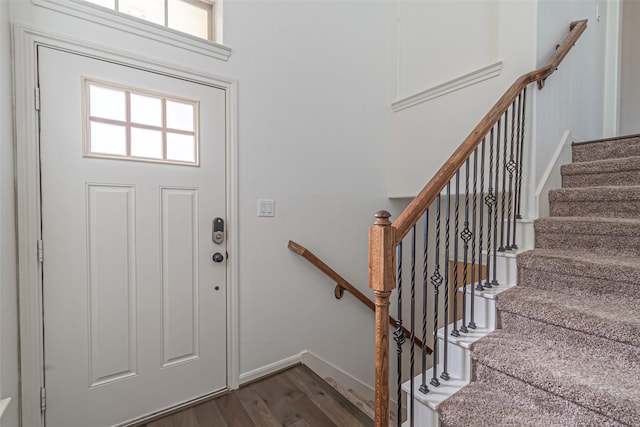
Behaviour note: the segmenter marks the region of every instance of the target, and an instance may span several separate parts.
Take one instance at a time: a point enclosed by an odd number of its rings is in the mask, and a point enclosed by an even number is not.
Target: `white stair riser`
[[[496,278],[499,284],[515,285],[517,280],[517,275],[516,258],[513,256],[497,256],[496,259]]]
[[[474,321],[477,327],[492,329],[495,329],[495,302],[491,299],[484,298],[475,294],[474,299]],[[468,323],[471,318],[471,294],[467,292],[466,301],[466,317]]]
[[[462,347],[449,341],[447,351],[448,360],[447,369],[449,374],[454,377],[470,380],[471,364],[469,354],[469,350]],[[439,346],[438,363],[441,370],[444,365],[444,340],[441,338],[438,339]]]
[[[414,411],[414,426],[438,426],[439,424],[437,413],[426,405],[420,403],[416,403]],[[407,414],[409,414],[411,409],[411,403],[410,399],[407,399]],[[408,420],[401,425],[404,427],[410,427],[410,421]]]

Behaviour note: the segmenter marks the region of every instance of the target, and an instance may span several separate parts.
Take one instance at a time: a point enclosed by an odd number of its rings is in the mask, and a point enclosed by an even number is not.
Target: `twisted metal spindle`
[[[516,204],[518,199],[518,192],[519,192],[517,183],[518,179],[518,173],[521,166],[518,161],[519,159],[520,146],[521,132],[521,126],[522,92],[518,95],[517,102],[518,100],[517,115],[517,132],[515,144],[515,155],[514,159],[515,163],[515,185],[513,197],[513,201],[514,205]],[[516,210],[514,206],[513,213],[513,220],[512,224],[513,228],[513,232],[511,244],[510,248],[513,250],[518,249],[516,241],[517,218],[517,214]]]
[[[398,291],[397,300],[397,314],[396,329],[394,333],[394,340],[396,341],[397,361],[397,401],[398,405],[397,410],[398,427],[402,427],[400,421],[402,417],[402,351],[403,351],[402,347],[406,340],[406,337],[402,325],[403,321],[402,316],[402,290],[402,242],[400,242],[397,247],[397,287]]]
[[[481,269],[482,261],[483,233],[484,223],[483,213],[484,209],[482,205],[483,200],[482,199],[484,191],[484,181],[485,169],[484,165],[485,159],[485,150],[486,136],[482,141],[481,146],[480,169],[480,198],[481,198],[479,210],[479,234],[478,257],[478,282],[475,289],[479,291],[483,291],[484,289],[480,273]]]
[[[471,252],[472,256],[471,261],[471,289],[470,320],[468,327],[472,329],[476,329],[475,318],[475,290],[477,288],[473,285],[475,282],[476,260],[476,219],[477,197],[477,180],[478,158],[478,148],[476,147],[473,154],[474,159],[473,186],[473,198],[472,221],[472,243]],[[480,275],[478,269],[478,285],[481,286],[480,281],[481,283]]]
[[[527,88],[525,87],[523,91],[522,119],[522,131],[520,141],[520,154],[518,176],[518,196],[516,202],[516,219],[522,219],[521,212],[521,201],[522,179],[523,171],[524,167],[523,160],[524,136],[525,132],[525,127],[526,119],[525,114],[526,110],[525,106],[526,104],[526,100]]]
[[[423,253],[423,264],[422,301],[422,353],[421,355],[422,359],[421,384],[419,388],[419,391],[425,394],[429,391],[426,381],[426,373],[427,369],[426,364],[426,359],[427,351],[426,353],[427,310],[427,295],[428,273],[428,241],[429,219],[429,210],[427,209],[424,215]]]
[[[436,227],[435,236],[436,240],[434,272],[430,279],[434,287],[434,313],[433,336],[433,350],[432,354],[433,362],[433,376],[430,382],[430,384],[436,387],[440,385],[437,375],[437,367],[439,347],[437,334],[438,324],[438,313],[439,287],[443,281],[442,275],[439,272],[440,250],[440,243],[441,201],[441,197],[439,194],[436,198]]]
[[[491,282],[491,286],[497,286],[498,284],[496,279],[497,265],[497,252],[498,246],[497,242],[498,232],[498,212],[497,199],[499,187],[499,176],[500,154],[500,128],[502,119],[498,119],[498,130],[496,138],[496,152],[495,175],[495,190],[494,209],[493,222],[494,226],[492,263],[493,263],[491,271],[493,278]],[[506,122],[503,129],[506,134]],[[487,275],[489,278],[489,271],[487,271]]]
[[[439,377],[444,380],[449,380],[450,376],[448,372],[448,339],[449,297],[449,269],[450,235],[450,219],[451,215],[450,206],[450,180],[446,186],[446,203],[445,242],[445,253],[444,258],[446,265],[444,275],[444,288],[445,292],[444,297],[444,318],[443,322],[444,326],[443,343],[443,371]]]
[[[453,329],[451,333],[452,336],[457,337],[460,335],[457,328],[458,320],[457,321],[458,313],[458,305],[457,301],[458,289],[458,267],[459,245],[458,239],[459,233],[459,171],[456,172],[455,189],[455,193],[456,195],[455,200],[454,223],[454,258],[453,291],[453,316],[454,320],[453,325]]]
[[[416,247],[416,225],[413,225],[411,233],[411,251],[410,292],[410,347],[410,394],[409,392],[410,401],[413,403],[414,399],[415,347],[415,269]],[[409,418],[411,427],[413,427],[414,417],[414,409],[415,405],[411,404],[410,407],[410,414]]]

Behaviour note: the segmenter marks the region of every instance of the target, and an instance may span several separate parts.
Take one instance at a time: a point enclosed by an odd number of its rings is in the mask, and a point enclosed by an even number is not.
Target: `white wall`
[[[0,399],[11,398],[12,400],[0,423],[3,427],[16,426],[18,422],[18,399],[19,387],[18,380],[17,323],[16,246],[14,204],[12,105],[9,6],[8,2],[0,1],[0,8]]]
[[[578,141],[605,137],[605,100],[607,41],[607,2],[582,0],[560,2],[547,0],[540,0],[538,4],[538,39],[537,62],[540,67],[549,60],[553,53],[556,45],[565,38],[569,30],[568,26],[571,21],[585,19],[589,20],[587,29],[560,66],[557,72],[548,78],[543,90],[535,90],[535,141],[533,157],[535,162],[532,182],[537,187],[544,184],[542,180],[566,132],[571,132],[574,139]],[[595,19],[597,6],[600,13],[600,20]]]
[[[347,295],[341,302],[333,299],[333,283],[285,247],[290,238],[309,247],[367,294],[367,227],[372,224],[375,210],[391,207],[385,196],[384,143],[390,139],[390,119],[387,108],[390,98],[393,7],[391,2],[264,1],[225,0],[225,42],[234,52],[227,63],[102,27],[32,5],[28,0],[11,1],[11,19],[36,27],[170,62],[239,80],[239,159],[240,371],[245,374],[308,349],[366,383],[373,384],[374,356],[374,328],[372,312]],[[257,198],[276,199],[276,218],[260,218],[256,215]],[[3,166],[1,173],[3,188],[12,189],[12,170]],[[3,191],[3,210],[12,211],[11,194]],[[2,218],[3,229],[13,231],[12,217]],[[7,143],[3,147],[3,161],[12,153]],[[13,268],[14,254],[2,257]],[[3,85],[8,85],[8,77],[3,75]]]
[[[620,134],[635,134],[640,133],[640,83],[637,76],[640,75],[640,44],[637,43],[640,38],[640,29],[637,24],[640,20],[640,2],[636,1],[626,0],[623,2],[622,25],[621,67],[620,92]]]
[[[500,61],[504,65],[499,76],[433,99],[393,114],[393,138],[387,143],[388,159],[387,168],[389,197],[406,197],[415,196],[517,77],[534,68],[536,1],[436,1],[424,0],[408,2],[399,1],[396,62],[396,97],[400,99],[428,89]]]

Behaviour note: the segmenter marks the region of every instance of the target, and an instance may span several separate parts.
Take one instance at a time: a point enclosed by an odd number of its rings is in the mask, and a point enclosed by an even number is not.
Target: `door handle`
[[[222,255],[222,254],[218,252],[213,255],[212,260],[216,263],[220,263],[224,261],[224,255]]]

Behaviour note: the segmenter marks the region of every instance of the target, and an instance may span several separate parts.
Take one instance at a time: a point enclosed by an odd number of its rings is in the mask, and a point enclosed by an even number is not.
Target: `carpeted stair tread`
[[[547,249],[534,249],[517,255],[518,269],[523,268],[534,270],[559,272],[568,275],[588,277],[627,282],[640,285],[640,257],[631,257],[609,256],[596,253],[567,250]]]
[[[640,156],[640,135],[630,135],[630,136],[587,142],[589,143],[576,143],[572,145],[572,154],[573,162],[581,162],[613,158],[620,158],[634,156]]]
[[[591,217],[617,217],[640,218],[640,186],[607,186],[603,187],[566,188],[549,191],[550,216],[574,216],[578,214]]]
[[[523,327],[519,325],[506,325],[474,343],[472,357],[475,362],[504,373],[534,386],[626,424],[637,425],[640,420],[640,348],[526,319],[523,323],[535,324],[535,327]]]
[[[622,426],[622,424],[602,415],[589,410],[581,406],[523,382],[500,372],[480,365],[477,370],[477,374],[481,379],[468,385],[441,404],[439,410],[442,427],[457,427],[480,426],[487,427],[514,426],[537,427],[541,426],[552,427],[581,426]]]
[[[640,256],[640,218],[558,217],[546,217],[535,221],[534,226],[536,234],[535,243],[536,248],[559,249],[570,248],[583,251],[595,251],[609,255],[632,256]]]
[[[505,312],[512,313],[553,325],[597,336],[619,342],[640,347],[640,296],[632,300],[619,301],[618,297],[595,297],[591,295],[569,295],[551,291],[523,286],[516,286],[496,296],[496,307],[501,313]]]
[[[579,187],[594,187],[609,186],[632,185],[640,185],[640,156],[633,156],[622,158],[598,160],[578,163],[574,163],[561,166],[562,182],[562,188]]]

